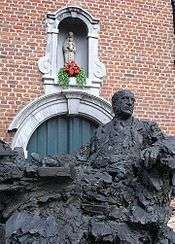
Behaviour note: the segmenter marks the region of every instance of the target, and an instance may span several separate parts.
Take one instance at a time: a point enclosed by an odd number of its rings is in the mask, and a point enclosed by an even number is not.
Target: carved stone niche
[[[89,13],[78,7],[71,6],[59,10],[53,13],[47,14],[46,24],[47,28],[47,44],[45,54],[45,56],[40,58],[38,63],[39,67],[39,70],[43,73],[43,77],[45,92],[47,94],[58,92],[64,89],[58,85],[58,81],[57,74],[58,70],[63,67],[64,63],[63,50],[63,44],[67,36],[70,31],[74,33],[74,37],[76,48],[76,53],[75,60],[80,66],[80,67],[85,69],[87,73],[87,79],[85,87],[83,89],[87,92],[98,96],[101,83],[106,74],[105,65],[98,59],[98,39],[100,27],[99,26],[99,20],[92,17]],[[80,89],[75,83],[70,80],[69,90],[75,90]]]

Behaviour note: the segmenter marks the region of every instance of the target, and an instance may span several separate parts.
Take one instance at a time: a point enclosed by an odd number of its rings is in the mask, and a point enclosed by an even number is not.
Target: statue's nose
[[[132,105],[132,99],[130,97],[128,100],[128,104],[131,105]]]

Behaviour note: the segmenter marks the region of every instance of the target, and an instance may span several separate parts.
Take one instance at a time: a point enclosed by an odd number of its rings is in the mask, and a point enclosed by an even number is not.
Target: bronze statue
[[[121,90],[113,95],[112,99],[112,103],[113,109],[115,115],[112,121],[105,125],[99,128],[97,132],[95,137],[92,142],[93,148],[93,152],[98,151],[98,146],[104,154],[107,149],[108,152],[108,146],[111,145],[111,150],[115,147],[117,147],[116,153],[114,162],[116,161],[116,157],[125,161],[126,161],[126,157],[131,159],[132,161],[136,161],[135,157],[138,157],[139,161],[141,156],[146,162],[150,160],[156,160],[158,156],[159,152],[159,148],[162,141],[165,138],[162,132],[154,122],[142,121],[135,119],[132,115],[134,108],[134,104],[135,100],[134,95],[132,92],[125,90]],[[110,154],[114,157],[113,152]],[[93,162],[96,164],[98,162]],[[103,144],[101,143],[103,140]]]
[[[170,204],[172,189],[172,183],[175,167],[175,141],[173,137],[166,137],[155,123],[137,119],[132,116],[135,98],[133,92],[122,90],[113,95],[112,102],[115,117],[109,123],[98,128],[90,143],[73,155],[66,155],[43,158],[35,153],[30,161],[14,158],[7,159],[0,162],[0,234],[7,243],[27,243],[86,244],[175,244],[175,234],[167,225],[171,213]]]

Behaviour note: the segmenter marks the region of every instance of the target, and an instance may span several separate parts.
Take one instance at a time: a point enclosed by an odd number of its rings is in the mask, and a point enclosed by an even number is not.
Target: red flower
[[[74,74],[74,70],[72,66],[71,68],[70,66],[68,74],[69,73],[72,77]]]
[[[73,77],[78,75],[80,71],[80,67],[73,61],[72,61],[68,63],[65,63],[64,70],[68,75]]]

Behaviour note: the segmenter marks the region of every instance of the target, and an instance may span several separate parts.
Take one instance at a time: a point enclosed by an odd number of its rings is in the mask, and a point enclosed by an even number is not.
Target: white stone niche
[[[45,56],[40,58],[38,63],[39,69],[43,74],[42,78],[44,85],[45,93],[49,94],[62,91],[64,89],[58,85],[58,80],[57,76],[58,70],[64,66],[64,59],[62,47],[65,40],[68,34],[71,30],[74,34],[75,43],[76,47],[76,53],[75,60],[80,66],[80,67],[85,69],[87,73],[87,79],[85,87],[79,88],[76,84],[74,78],[70,80],[70,85],[68,90],[83,90],[91,94],[98,96],[100,87],[103,80],[106,75],[106,71],[105,66],[99,59],[98,54],[98,42],[100,26],[99,25],[99,21],[93,17],[86,11],[78,7],[73,6],[69,7],[63,8],[53,13],[48,13],[46,21],[47,31],[47,44],[45,52]]]

